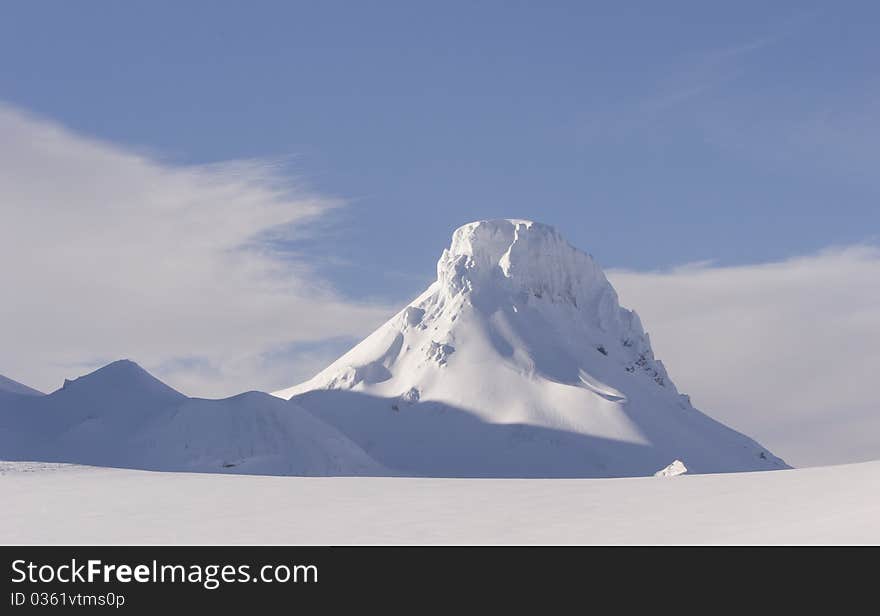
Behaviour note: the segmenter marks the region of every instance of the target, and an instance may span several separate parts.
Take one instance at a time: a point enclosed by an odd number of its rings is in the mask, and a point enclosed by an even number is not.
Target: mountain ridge
[[[40,396],[45,395],[44,393],[0,374],[0,392],[4,392],[19,395]]]
[[[119,360],[66,383],[48,396],[0,396],[0,459],[9,460],[71,463],[151,470],[321,476],[344,475],[393,475],[343,435],[305,410],[262,392],[247,392],[219,400],[190,398],[163,383],[131,360]]]

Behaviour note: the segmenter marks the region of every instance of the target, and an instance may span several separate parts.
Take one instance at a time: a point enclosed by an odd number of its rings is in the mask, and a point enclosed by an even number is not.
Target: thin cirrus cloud
[[[258,388],[273,389],[308,376],[325,358],[312,349],[299,359],[296,345],[326,338],[361,335],[389,314],[386,306],[345,300],[304,261],[276,251],[277,240],[308,235],[310,224],[342,204],[289,186],[274,165],[259,161],[240,161],[204,166],[175,166],[111,144],[81,136],[54,123],[8,106],[0,106],[0,215],[0,286],[5,301],[0,302],[0,372],[49,392],[65,377],[75,376],[113,359],[131,357],[188,394],[218,396]]]
[[[701,264],[657,272],[610,271],[609,276],[625,305],[636,307],[651,335],[656,354],[663,359],[680,390],[692,394],[695,405],[721,421],[752,436],[795,466],[853,462],[880,458],[880,405],[876,396],[880,360],[880,248],[867,245],[828,250],[819,254],[759,265],[723,267]]]

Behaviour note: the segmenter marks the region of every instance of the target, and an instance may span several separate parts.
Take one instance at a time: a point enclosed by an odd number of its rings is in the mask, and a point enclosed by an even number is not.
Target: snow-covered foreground
[[[274,544],[449,543],[649,543],[880,543],[880,497],[874,488],[880,481],[880,462],[843,466],[767,472],[658,478],[547,480],[493,479],[316,478],[169,473],[16,462],[0,464],[0,543]]]

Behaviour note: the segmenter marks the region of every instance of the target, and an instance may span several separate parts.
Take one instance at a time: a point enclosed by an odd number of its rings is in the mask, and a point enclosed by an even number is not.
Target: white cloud
[[[624,303],[637,309],[652,337],[657,356],[663,359],[680,390],[692,394],[695,405],[727,424],[753,436],[793,465],[814,465],[880,458],[880,405],[877,386],[880,365],[880,251],[874,246],[856,246],[776,263],[735,267],[714,267],[705,263],[664,272],[608,272]]]
[[[188,393],[203,395],[231,394],[247,389],[285,387],[304,374],[295,354],[281,352],[293,343],[366,333],[388,315],[387,307],[346,301],[304,262],[273,250],[269,241],[308,233],[308,223],[341,204],[291,187],[273,164],[257,161],[240,161],[208,166],[175,166],[117,146],[80,136],[58,125],[0,105],[0,290],[0,371],[46,391],[56,388],[64,377],[79,374],[109,360],[129,356]]]

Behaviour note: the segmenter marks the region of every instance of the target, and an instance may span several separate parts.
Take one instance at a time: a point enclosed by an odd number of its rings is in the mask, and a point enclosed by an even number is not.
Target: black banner
[[[710,611],[737,606],[754,611],[761,606],[748,603],[756,598],[793,599],[820,595],[836,575],[845,572],[844,582],[850,591],[869,588],[870,570],[840,569],[829,566],[835,550],[792,548],[731,548],[353,547],[23,547],[1,547],[3,574],[2,615],[45,610],[156,611],[182,609],[251,611],[260,606],[286,606],[290,608],[341,609],[361,602],[363,609],[374,610],[392,606],[414,612],[439,608],[469,610],[474,597],[500,605],[558,605],[576,601],[585,612],[611,601],[617,609],[648,602],[668,606],[702,606]]]

